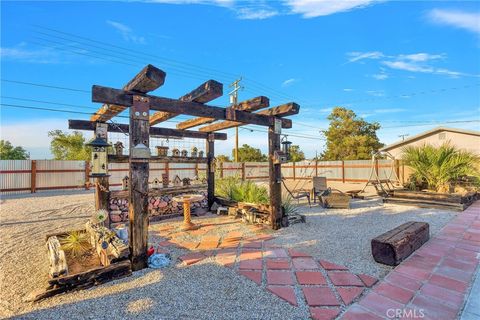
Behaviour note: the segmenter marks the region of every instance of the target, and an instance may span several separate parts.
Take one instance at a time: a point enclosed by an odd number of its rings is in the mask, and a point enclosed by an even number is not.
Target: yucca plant
[[[284,194],[282,197],[282,205],[284,212],[285,215],[289,216],[298,215],[299,213],[298,205],[297,207],[294,203],[294,199],[288,194]]]
[[[452,184],[460,178],[466,176],[479,176],[478,165],[479,157],[472,153],[458,149],[447,143],[439,147],[426,144],[418,147],[414,146],[408,146],[402,149],[403,153],[402,160],[414,170],[413,177],[418,181],[425,181],[430,189],[440,192],[447,192]]]
[[[267,204],[269,201],[268,190],[264,187],[258,185],[251,181],[243,181],[237,177],[229,177],[225,178],[216,180],[215,190],[215,194],[222,197],[235,201],[240,202],[246,202],[260,204]]]
[[[59,239],[61,244],[61,249],[73,257],[77,257],[82,255],[90,249],[91,247],[87,233],[79,231],[73,231],[68,233],[65,237]]]

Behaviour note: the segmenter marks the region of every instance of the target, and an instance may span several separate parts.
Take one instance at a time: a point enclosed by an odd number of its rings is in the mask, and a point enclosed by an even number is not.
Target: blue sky
[[[289,132],[291,141],[299,145],[310,157],[323,150],[324,142],[319,131],[328,127],[327,116],[333,106],[346,106],[367,120],[381,122],[382,128],[378,133],[382,143],[393,143],[402,134],[415,134],[440,125],[479,130],[480,123],[480,3],[476,1],[327,1],[297,0],[252,2],[228,0],[161,0],[157,1],[53,2],[1,2],[1,109],[2,138],[27,148],[34,158],[49,158],[47,131],[54,129],[67,129],[67,119],[89,119],[88,115],[15,108],[7,105],[18,105],[87,112],[94,112],[98,105],[91,102],[89,91],[93,84],[121,87],[148,62],[167,72],[166,84],[154,93],[168,97],[179,97],[210,78],[224,83],[227,94],[229,82],[242,75],[245,89],[240,92],[240,100],[262,95],[269,96],[272,106],[291,101],[301,104],[301,113],[293,118],[294,126]],[[248,126],[240,131],[240,143],[248,143],[265,151],[267,147],[267,138],[262,127]],[[234,130],[226,130],[230,140],[217,144],[218,153],[230,153],[234,140]],[[11,80],[78,89],[73,91],[19,84]],[[225,96],[210,103],[227,107],[229,98]],[[163,125],[171,127],[188,117],[180,116]],[[117,122],[126,122],[126,118],[118,118]]]

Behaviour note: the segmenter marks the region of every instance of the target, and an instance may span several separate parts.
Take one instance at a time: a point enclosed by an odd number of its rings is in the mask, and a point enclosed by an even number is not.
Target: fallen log
[[[429,240],[429,223],[421,222],[410,221],[399,226],[371,240],[371,248],[373,257],[376,262],[388,265],[394,266],[399,264],[411,254]]]
[[[87,232],[90,236],[91,244],[95,249],[100,258],[101,261],[104,266],[108,266],[113,262],[115,262],[128,259],[129,253],[129,247],[122,242],[111,230],[105,227],[91,223],[92,222],[88,221],[85,226]]]

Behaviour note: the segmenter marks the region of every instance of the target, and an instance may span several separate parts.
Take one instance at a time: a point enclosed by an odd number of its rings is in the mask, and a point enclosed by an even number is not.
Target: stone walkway
[[[215,235],[208,235],[215,226],[211,224],[194,231],[180,232],[168,226],[161,228],[163,235],[167,240],[160,243],[157,252],[167,252],[169,246],[178,246],[192,251],[178,258],[186,265],[192,265],[208,257],[212,257],[216,263],[232,269],[239,274],[251,280],[268,291],[295,306],[308,309],[313,319],[333,319],[361,296],[365,289],[376,283],[377,279],[364,274],[357,275],[350,272],[346,267],[322,260],[317,260],[308,254],[290,249],[289,250],[269,244],[268,240],[274,239],[271,235],[264,234],[262,228],[250,226],[251,231],[258,234],[249,238],[239,231],[230,231],[222,237]],[[231,225],[226,228],[236,228]]]
[[[439,233],[391,272],[368,292],[359,302],[351,305],[343,315],[341,319],[372,319],[401,318],[444,319],[448,320],[457,319],[463,307],[472,283],[472,279],[479,267],[480,249],[480,202],[479,200],[445,226]]]

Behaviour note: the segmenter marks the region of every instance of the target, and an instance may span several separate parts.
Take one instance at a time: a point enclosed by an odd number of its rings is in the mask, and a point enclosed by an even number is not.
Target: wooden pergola
[[[282,128],[292,128],[292,121],[283,117],[298,114],[300,106],[293,102],[269,108],[269,98],[262,96],[241,102],[234,106],[224,108],[206,104],[223,95],[223,85],[215,80],[208,80],[197,88],[177,99],[148,95],[147,93],[160,87],[164,84],[166,73],[152,65],[148,65],[121,89],[117,89],[95,85],[92,88],[92,101],[102,103],[102,107],[91,117],[90,121],[78,120],[69,120],[69,129],[94,131],[98,135],[107,138],[107,132],[129,132],[130,156],[122,160],[109,157],[110,160],[119,162],[128,161],[130,182],[129,195],[129,244],[133,271],[146,267],[147,259],[148,225],[148,200],[149,162],[163,162],[179,159],[169,157],[153,156],[148,159],[138,159],[133,157],[132,153],[135,146],[142,144],[148,147],[150,136],[193,138],[206,140],[206,158],[202,160],[198,159],[188,159],[185,161],[206,161],[207,191],[208,207],[210,208],[214,201],[215,174],[214,169],[214,140],[227,140],[226,134],[217,131],[249,124],[264,126],[268,128],[269,181],[271,228],[276,229],[281,228],[283,214],[281,207],[281,165],[276,156],[280,150],[280,134]],[[108,209],[108,195],[109,183],[108,178],[96,178],[96,209]],[[194,118],[176,124],[177,129],[155,127],[153,126],[179,115],[188,115]],[[129,125],[124,124],[106,123],[111,119],[129,107]],[[196,131],[186,129],[202,126]],[[149,111],[155,111],[152,115]]]

